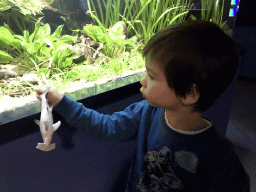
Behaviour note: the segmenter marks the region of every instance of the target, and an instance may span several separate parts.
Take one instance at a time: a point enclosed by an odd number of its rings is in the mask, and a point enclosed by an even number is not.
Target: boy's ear
[[[188,106],[193,105],[199,100],[200,94],[197,90],[196,88],[197,86],[196,84],[192,84],[191,87],[189,94],[188,92],[185,98],[181,98],[181,100],[184,106]]]

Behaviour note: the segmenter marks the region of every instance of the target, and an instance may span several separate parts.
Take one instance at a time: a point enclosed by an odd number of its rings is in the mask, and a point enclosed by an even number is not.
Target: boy
[[[249,179],[230,141],[221,135],[214,124],[210,119],[203,117],[200,113],[208,109],[232,81],[238,67],[239,45],[216,25],[206,21],[186,21],[179,24],[175,24],[156,33],[147,44],[143,50],[147,72],[140,82],[142,86],[140,90],[146,100],[132,104],[123,111],[107,115],[100,114],[94,110],[89,109],[61,94],[56,89],[50,89],[47,96],[50,105],[54,106],[54,110],[61,115],[68,123],[81,129],[100,139],[109,139],[114,140],[127,139],[136,135],[138,143],[136,155],[130,170],[126,191],[132,192],[139,191],[162,191],[225,192],[230,191],[249,192],[250,188]],[[43,89],[37,89],[37,99],[43,91]]]

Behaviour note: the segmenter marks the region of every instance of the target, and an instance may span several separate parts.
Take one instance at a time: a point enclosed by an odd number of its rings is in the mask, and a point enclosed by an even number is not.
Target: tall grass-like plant
[[[90,14],[97,17],[101,23],[102,23],[105,28],[108,28],[113,25],[118,21],[120,21],[120,11],[121,7],[120,0],[87,0],[87,2]],[[104,8],[103,10],[102,4],[103,3]],[[95,11],[98,10],[99,12]],[[104,12],[105,9],[105,14]],[[108,2],[105,2],[106,1]]]
[[[224,5],[224,0],[220,1],[222,0],[202,0],[201,3],[201,8],[202,8],[201,12],[201,16],[202,20],[204,20],[212,22],[222,27],[227,21],[222,24],[222,20]]]
[[[94,4],[92,0],[87,0],[90,14],[100,25],[99,20],[103,26],[107,28],[114,24],[118,21],[122,20],[129,24],[127,29],[128,33],[132,28],[134,30],[137,36],[142,35],[145,44],[154,34],[156,30],[162,29],[168,26],[168,25],[184,21],[185,18],[189,11],[187,8],[185,11],[185,7],[178,6],[179,3],[192,5],[191,0],[175,0],[171,1],[159,0],[124,0],[125,5],[124,11],[122,15],[120,13],[121,8],[120,0],[107,0],[107,3],[103,0],[104,7],[107,13],[104,16],[100,1],[100,0],[95,1],[98,3],[99,13],[95,12],[93,14],[93,10],[96,10],[96,6]]]
[[[142,34],[145,45],[148,41],[154,34],[158,30],[160,30],[172,24],[183,22],[189,11],[189,9],[187,9],[183,6],[178,6],[179,3],[183,4],[191,5],[191,8],[193,4],[191,0],[175,0],[171,1],[157,0],[125,0],[126,5],[124,15],[124,20],[129,24],[128,31],[132,28],[138,36],[138,34]],[[125,14],[127,10],[127,15]]]

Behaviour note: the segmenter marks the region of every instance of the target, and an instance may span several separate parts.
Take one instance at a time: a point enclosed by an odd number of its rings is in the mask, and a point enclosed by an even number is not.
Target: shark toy
[[[44,93],[40,95],[40,96],[42,100],[42,107],[40,121],[38,120],[34,120],[37,125],[39,125],[41,134],[43,139],[44,143],[37,143],[39,144],[35,147],[43,151],[50,151],[54,149],[55,149],[55,143],[53,144],[51,144],[52,136],[55,130],[56,131],[58,129],[61,123],[59,120],[57,123],[53,124],[53,120],[52,111],[53,107],[50,107],[46,99],[46,95],[51,87],[49,85],[45,91]]]

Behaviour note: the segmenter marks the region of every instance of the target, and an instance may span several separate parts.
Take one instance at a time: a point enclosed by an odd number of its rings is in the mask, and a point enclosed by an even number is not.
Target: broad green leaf
[[[126,36],[121,33],[123,32],[116,32],[112,30],[109,30],[108,34],[109,32],[109,37],[114,40],[116,41],[119,40],[117,41],[122,41],[123,42],[125,37]]]
[[[59,51],[64,49],[68,47],[69,47],[69,45],[60,41],[58,42],[53,42],[52,44],[54,48],[54,51]]]
[[[24,42],[18,39],[15,39],[13,43],[14,47],[19,50],[22,48],[22,43]]]
[[[59,55],[58,57],[59,52],[54,52],[53,55],[53,59],[54,63],[58,63],[58,61]]]
[[[95,41],[96,41],[96,38],[93,36],[96,34],[93,34],[93,30],[91,28],[91,24],[89,25],[87,25],[83,27],[83,32],[85,33]]]
[[[62,67],[65,68],[73,63],[73,58],[66,58],[64,63]]]
[[[26,42],[29,43],[29,34],[28,30],[24,30],[23,32],[23,36]]]
[[[4,23],[4,27],[8,29],[13,36],[15,34],[10,28],[8,24]]]
[[[11,46],[15,47],[14,38],[12,34],[11,34],[9,30],[4,27],[0,27],[0,40],[6,44]]]
[[[105,38],[106,46],[109,47],[114,43],[114,40],[110,38]]]
[[[52,36],[48,36],[47,39],[49,39],[52,43],[52,44],[57,41],[59,40],[54,36],[50,35]]]
[[[136,43],[132,40],[131,39],[127,39],[125,42],[125,43],[130,45],[134,47],[136,47]]]
[[[44,31],[46,36],[49,36],[51,33],[51,29],[49,24],[48,23],[46,24],[42,27]]]
[[[58,27],[52,35],[52,36],[59,37],[60,36],[64,25],[62,25],[58,26]]]
[[[49,59],[46,59],[48,58],[42,57],[37,56],[37,58],[41,61],[39,62],[43,62]]]
[[[123,31],[121,26],[120,25],[117,29],[117,33],[121,35]]]
[[[77,30],[71,30],[73,31],[71,35],[72,36],[78,37],[79,33],[81,30],[79,29],[75,29]]]
[[[109,37],[110,36],[106,36],[108,35],[101,33],[103,34],[97,34],[97,36],[96,37],[98,41],[102,43],[108,41]]]
[[[40,52],[41,53],[45,55],[49,58],[51,57],[51,50],[53,49],[45,47],[41,47]]]
[[[61,37],[58,39],[65,43],[69,43],[67,44],[71,43],[76,42],[78,41],[77,38],[78,37],[73,37],[68,35],[66,35]]]
[[[44,28],[44,26],[42,27],[41,25],[38,29],[38,30],[34,37],[34,42],[40,39],[45,39],[43,38],[47,37],[47,33]]]
[[[73,50],[70,50],[69,48],[65,48],[67,49],[62,50],[60,56],[60,60],[62,60],[66,57],[73,53]]]
[[[26,50],[31,54],[35,54],[34,53],[38,52],[38,50],[39,50],[41,46],[40,47],[40,43],[34,42],[36,43],[33,43],[31,47]]]
[[[26,43],[26,40],[23,36],[19,35],[14,35],[14,37],[15,39],[20,41]]]
[[[43,41],[48,45],[53,48],[53,46],[51,42],[48,38],[43,39]]]
[[[29,37],[29,43],[32,43],[34,36],[33,32]]]
[[[88,24],[90,25],[87,25],[83,27],[83,31],[90,37],[94,40],[96,41],[100,40],[97,38],[102,35],[103,34],[104,34],[103,30],[98,26],[93,26],[92,24]]]
[[[43,17],[42,17],[38,18],[38,19],[35,25],[35,29],[33,33],[31,34],[29,38],[29,42],[31,43],[35,41],[35,39],[34,39],[37,34],[40,27],[40,22]]]
[[[23,41],[22,46],[23,50],[27,51],[33,44],[34,43],[26,43],[26,45]]]
[[[57,64],[58,62],[57,68],[59,68],[60,70],[61,66],[61,65],[63,61],[61,58],[61,52],[58,52],[58,57]]]
[[[116,36],[114,31],[113,30],[109,30],[108,33],[111,39],[116,40],[117,36]]]
[[[13,57],[9,55],[9,54],[5,52],[0,50],[0,61],[7,62],[14,60],[13,59]]]
[[[40,43],[40,46],[47,46],[46,41],[45,43],[44,39],[42,39],[35,42]]]
[[[9,50],[12,48],[10,46],[6,44],[2,41],[1,40],[0,38],[0,49],[3,50]]]

